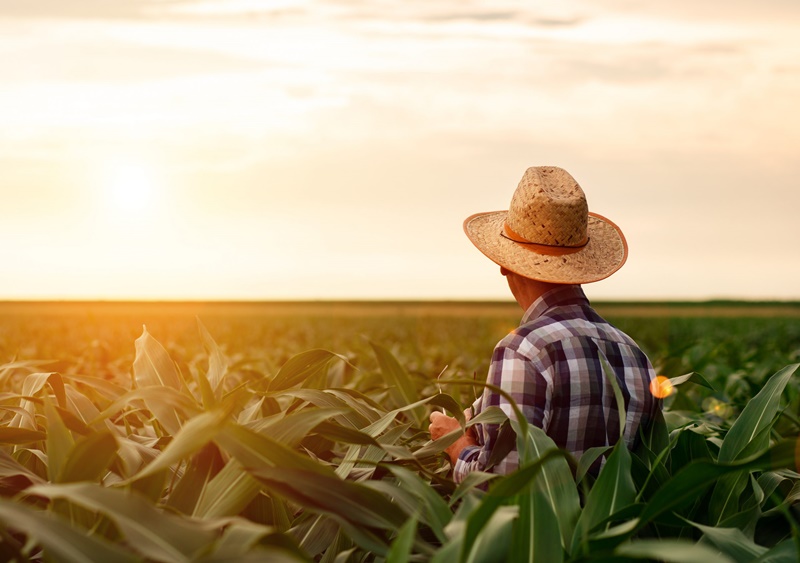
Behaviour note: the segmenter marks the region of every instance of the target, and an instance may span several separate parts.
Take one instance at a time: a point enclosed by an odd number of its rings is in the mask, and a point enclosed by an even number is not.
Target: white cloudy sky
[[[565,167],[583,185],[591,209],[616,221],[627,235],[631,256],[621,272],[586,289],[590,297],[609,299],[800,298],[800,111],[800,4],[796,0],[651,2],[628,0],[542,2],[499,0],[171,0],[0,0],[0,299],[67,298],[271,299],[276,298],[505,298],[508,292],[497,268],[472,247],[462,232],[462,219],[477,211],[505,209],[526,166],[548,164]]]

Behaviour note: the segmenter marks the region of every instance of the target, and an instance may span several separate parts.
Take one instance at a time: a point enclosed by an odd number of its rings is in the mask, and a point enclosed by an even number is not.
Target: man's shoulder
[[[634,341],[627,335],[606,321],[590,309],[578,312],[555,309],[532,320],[525,322],[516,328],[499,342],[497,346],[510,350],[519,352],[528,357],[535,356],[543,351],[571,340],[582,340],[607,341],[636,346]]]
[[[543,315],[521,324],[507,335],[498,343],[497,347],[519,353],[527,357],[533,357],[553,343],[576,336],[580,333],[578,325],[582,324],[572,319],[549,315]]]

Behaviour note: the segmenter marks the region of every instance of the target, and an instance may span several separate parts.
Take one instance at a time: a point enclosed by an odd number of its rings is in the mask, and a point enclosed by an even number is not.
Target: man
[[[509,393],[530,423],[539,427],[559,445],[578,457],[590,447],[613,445],[619,438],[619,418],[614,390],[603,371],[604,360],[612,369],[625,400],[626,420],[623,438],[630,448],[635,444],[640,425],[647,424],[660,405],[649,389],[655,374],[647,357],[631,338],[605,321],[591,307],[579,284],[602,280],[617,271],[627,259],[627,243],[619,228],[605,217],[589,212],[584,192],[568,172],[556,167],[529,167],[514,194],[508,211],[480,213],[467,218],[463,228],[473,244],[499,266],[515,299],[525,312],[519,327],[496,344],[486,381]],[[482,469],[505,475],[519,467],[516,448],[492,469],[486,466],[497,439],[498,425],[475,425],[446,450],[452,461],[455,482],[459,482],[471,471]],[[495,405],[511,417],[515,416],[506,398],[488,388],[465,414],[469,416]],[[434,440],[460,427],[456,419],[434,411],[429,429]]]

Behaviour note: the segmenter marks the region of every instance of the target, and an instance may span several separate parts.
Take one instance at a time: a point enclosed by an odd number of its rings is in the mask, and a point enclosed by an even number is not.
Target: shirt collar
[[[559,306],[583,304],[588,305],[588,300],[582,289],[579,285],[562,285],[546,292],[534,301],[525,312],[522,319],[522,324],[529,322],[541,316],[547,311],[555,307]]]

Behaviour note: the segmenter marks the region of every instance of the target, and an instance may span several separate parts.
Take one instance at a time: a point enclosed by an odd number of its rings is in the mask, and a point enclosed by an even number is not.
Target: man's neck
[[[510,273],[507,277],[511,291],[521,308],[525,311],[529,308],[531,304],[545,293],[562,285],[556,284],[526,278],[514,273]]]

